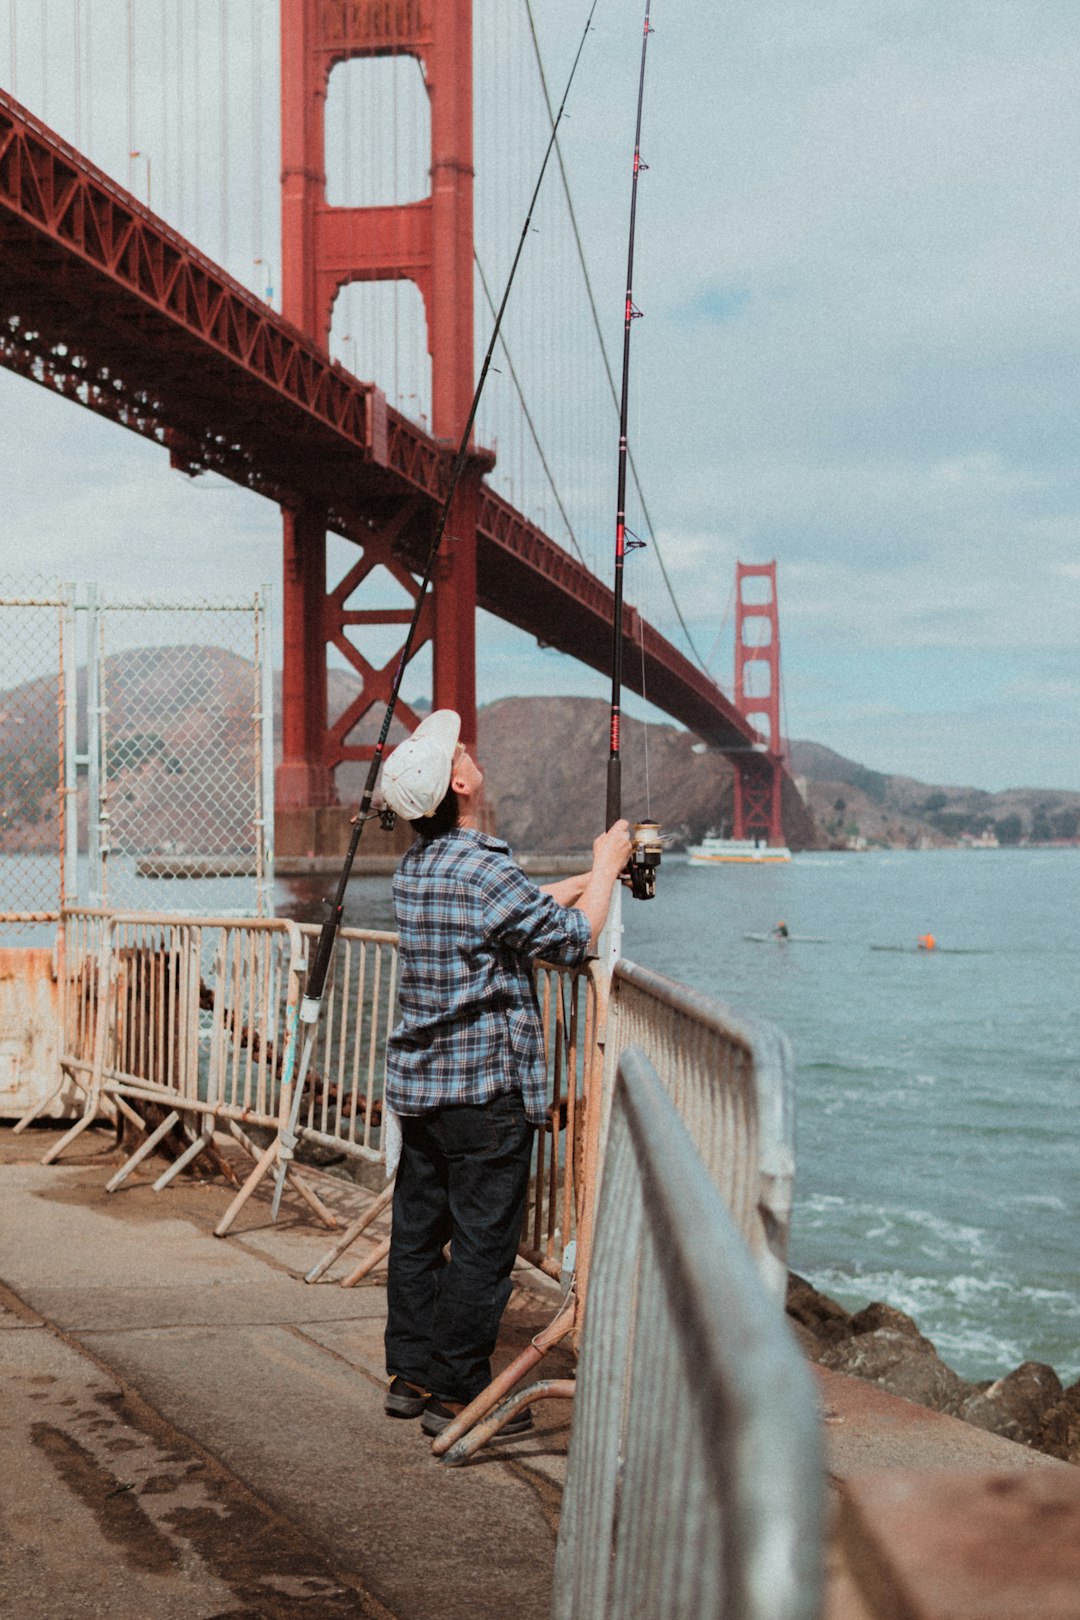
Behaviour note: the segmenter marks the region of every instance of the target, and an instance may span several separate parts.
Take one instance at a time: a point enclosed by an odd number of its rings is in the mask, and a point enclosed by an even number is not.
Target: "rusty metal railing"
[[[696,1620],[816,1620],[821,1611],[825,1476],[813,1381],[776,1301],[766,1291],[722,1195],[677,1112],[671,1090],[639,1048],[619,1052],[608,1141],[556,1559],[553,1620],[652,1620],[656,1616],[694,1616]]]
[[[602,1055],[597,1041],[602,983],[595,963],[576,970],[539,963],[535,977],[544,1036],[548,1079],[546,1123],[537,1133],[526,1209],[518,1255],[552,1278],[564,1277],[567,1253],[586,1230],[590,1216],[590,1154],[595,1155],[598,1130]],[[396,935],[370,933],[362,937],[386,952],[382,968],[350,968],[347,955],[335,961],[333,981],[327,992],[325,1029],[320,1031],[316,1062],[323,1060],[313,1093],[308,1099],[299,1135],[351,1152],[349,1123],[354,1105],[364,1116],[363,1128],[355,1127],[355,1151],[377,1159],[383,1149],[381,1104],[386,1034],[392,1022],[392,986],[396,981]],[[351,1225],[307,1274],[305,1281],[316,1283],[387,1207],[388,1193]],[[344,1099],[345,1111],[335,1130],[313,1128],[313,1115],[325,1090]],[[341,1286],[354,1286],[385,1258],[389,1243],[384,1238],[359,1266],[341,1279]],[[366,1068],[368,1090],[349,1087],[358,1051]],[[349,988],[343,996],[339,987],[367,981],[378,1011]],[[372,1054],[378,1050],[378,1084],[372,1087]],[[344,929],[339,937],[346,946],[360,934]]]
[[[592,1084],[578,1175],[578,1223],[573,1288],[557,1322],[492,1383],[435,1441],[433,1449],[453,1466],[465,1462],[522,1406],[539,1399],[566,1397],[574,1388],[564,1380],[521,1388],[521,1381],[552,1344],[566,1337],[578,1349],[589,1305],[593,1219],[606,1156],[605,1126],[620,1056],[631,1043],[646,1051],[754,1259],[765,1286],[781,1301],[786,1287],[786,1255],[794,1171],[793,1114],[793,1064],[787,1038],[767,1023],[738,1019],[718,1001],[622,959],[615,967],[602,1020],[603,1085]]]
[[[322,999],[322,1016],[316,1029],[305,1096],[297,1132],[299,1139],[376,1163],[384,1154],[382,1119],[386,1041],[394,1023],[398,968],[397,934],[347,928],[339,931],[331,972]],[[313,925],[301,925],[301,933],[310,948],[320,930]]]

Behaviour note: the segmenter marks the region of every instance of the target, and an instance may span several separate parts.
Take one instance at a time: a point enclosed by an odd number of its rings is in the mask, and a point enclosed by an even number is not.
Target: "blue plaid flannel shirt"
[[[415,1115],[446,1104],[481,1104],[504,1092],[521,1089],[528,1118],[538,1124],[545,1120],[547,1089],[542,1026],[532,976],[532,964],[537,958],[568,966],[580,965],[589,952],[591,929],[584,912],[560,905],[530,881],[512,859],[507,844],[474,829],[458,828],[427,843],[418,840],[404,856],[393,879],[393,900],[400,941],[399,1023],[387,1042],[386,1102],[398,1115]]]

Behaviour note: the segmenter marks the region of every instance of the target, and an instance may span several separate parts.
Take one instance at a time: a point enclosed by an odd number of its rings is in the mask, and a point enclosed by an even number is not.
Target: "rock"
[[[867,1380],[895,1395],[937,1411],[956,1416],[972,1388],[939,1358],[931,1343],[920,1334],[884,1326],[862,1332],[828,1346],[818,1359],[828,1369]]]
[[[958,1414],[967,1422],[1028,1446],[1038,1446],[1049,1413],[1065,1393],[1054,1369],[1048,1365],[1029,1361],[982,1389],[974,1391],[964,1403]],[[1080,1424],[1080,1404],[1075,1415]]]
[[[858,1335],[884,1330],[911,1339],[931,1353],[936,1354],[935,1347],[920,1331],[912,1318],[896,1308],[882,1302],[871,1302],[868,1306],[851,1316],[849,1324],[851,1334]]]
[[[1080,1464],[1080,1381],[1064,1390],[1058,1398],[1053,1400],[1043,1415],[1040,1438],[1036,1442],[1039,1449],[1064,1461]]]
[[[1074,1464],[1080,1464],[1080,1381],[1065,1389],[1051,1366],[1029,1361],[995,1381],[968,1382],[948,1366],[911,1317],[884,1302],[873,1302],[853,1314],[797,1274],[790,1273],[786,1310],[793,1331],[807,1358],[831,1370],[872,1382],[889,1392]]]
[[[851,1314],[836,1301],[821,1293],[802,1277],[792,1272],[789,1276],[786,1309],[789,1318],[803,1329],[803,1334],[797,1335],[802,1343],[805,1333],[818,1342],[819,1348],[850,1335]]]

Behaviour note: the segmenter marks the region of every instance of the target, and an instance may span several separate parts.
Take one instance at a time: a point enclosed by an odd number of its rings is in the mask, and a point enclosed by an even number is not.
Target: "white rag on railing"
[[[396,1172],[401,1155],[403,1139],[400,1117],[384,1104],[383,1125],[383,1138],[385,1151],[386,1173],[387,1179],[391,1179]]]

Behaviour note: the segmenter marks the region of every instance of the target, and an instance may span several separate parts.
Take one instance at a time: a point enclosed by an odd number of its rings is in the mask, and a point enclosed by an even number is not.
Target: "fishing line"
[[[566,510],[532,415],[526,402],[521,383],[505,338],[500,335],[500,346],[521,407],[521,412],[528,426],[537,454],[573,548],[584,566],[585,559],[577,539],[570,516]],[[494,316],[495,308],[483,267],[478,255],[474,251],[474,261],[490,313]]]
[[[619,402],[611,364],[595,298],[565,167],[560,146],[556,145],[556,154],[569,217],[594,328],[613,404],[618,410]],[[628,455],[629,468],[638,496],[644,520],[664,584],[687,643],[696,662],[709,679],[713,679],[706,662],[702,659],[680,606],[667,570],[648,508],[632,451]],[[552,116],[551,102],[531,2],[525,0],[538,72],[548,110],[548,116]]]
[[[342,917],[347,884],[364,826],[369,818],[375,785],[404,675],[411,656],[421,614],[456,490],[466,463],[472,431],[500,329],[559,126],[599,0],[592,2],[538,175],[493,328],[431,542],[427,562],[395,674],[380,733],[373,752],[353,829],[329,915],[323,923],[297,1017],[306,1026],[302,1051],[287,1128],[280,1132],[276,1181],[272,1204],[272,1217],[276,1219],[285,1177],[296,1146],[299,1112],[324,989]],[[282,1075],[282,1089],[292,1083],[291,1071]],[[295,1051],[295,1040],[288,1043],[290,1057]]]
[[[645,775],[646,818],[651,820],[651,789],[649,755],[649,722],[647,716],[643,722],[644,761]],[[647,703],[646,673],[644,639],[643,635],[640,642],[641,660],[641,686],[642,696]]]

